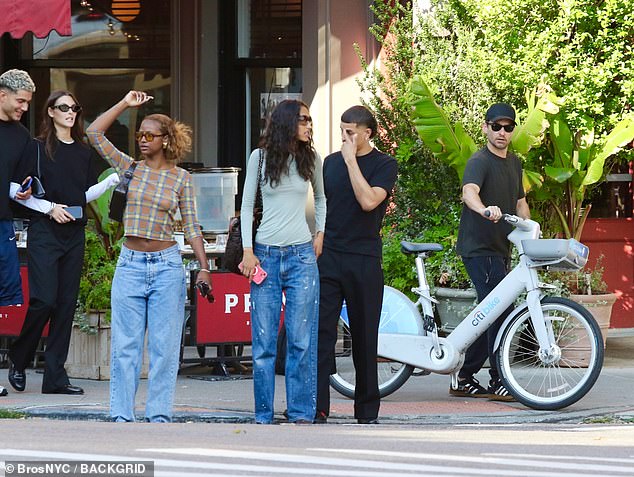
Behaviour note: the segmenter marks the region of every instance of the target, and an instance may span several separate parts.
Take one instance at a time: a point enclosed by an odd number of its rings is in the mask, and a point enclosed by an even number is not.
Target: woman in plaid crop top
[[[178,369],[186,290],[184,269],[179,249],[173,238],[173,225],[177,210],[181,214],[185,235],[192,247],[198,261],[206,267],[207,261],[200,230],[197,224],[191,175],[177,165],[191,149],[191,128],[162,114],[151,114],[143,119],[136,135],[141,155],[128,188],[126,209],[124,213],[125,240],[118,260],[112,287],[112,331],[111,354],[110,415],[115,422],[135,421],[134,406],[142,359],[145,331],[148,331],[149,374],[145,420],[151,422],[171,422],[176,378]],[[129,168],[134,161],[131,157],[118,150],[105,136],[105,132],[124,111],[131,107],[139,107],[154,98],[145,92],[130,91],[124,98],[96,119],[87,129],[88,139],[95,148],[120,174]],[[203,267],[196,278],[211,287],[210,271]]]

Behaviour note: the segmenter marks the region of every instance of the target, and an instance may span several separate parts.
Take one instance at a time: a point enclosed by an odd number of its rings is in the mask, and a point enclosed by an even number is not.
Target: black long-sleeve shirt
[[[10,208],[9,187],[10,182],[22,183],[24,179],[28,174],[29,160],[29,155],[34,152],[33,142],[30,133],[20,122],[14,121],[0,121],[0,220],[12,220],[12,213]]]
[[[59,141],[53,159],[47,157],[44,143],[36,140],[35,142],[39,148],[39,176],[46,192],[44,199],[69,206],[82,206],[85,210],[86,200],[85,193],[87,189],[96,183],[96,174],[91,164],[92,151],[88,145],[76,141],[70,144]],[[31,166],[31,172],[35,174],[37,170],[37,152]],[[84,209],[84,218],[73,223],[85,225],[86,221]],[[44,215],[37,212],[33,212],[35,218]]]

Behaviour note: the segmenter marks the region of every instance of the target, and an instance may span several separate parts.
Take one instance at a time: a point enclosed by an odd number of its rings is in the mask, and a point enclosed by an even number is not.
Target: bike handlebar
[[[510,214],[503,214],[502,218],[508,223],[522,230],[528,231],[532,228],[528,221],[518,216]],[[484,210],[484,216],[489,217],[492,213],[488,210]]]

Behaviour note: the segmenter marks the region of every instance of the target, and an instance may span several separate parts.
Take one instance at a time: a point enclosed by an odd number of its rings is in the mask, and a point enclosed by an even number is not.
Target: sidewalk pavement
[[[442,375],[412,376],[403,387],[382,401],[379,419],[382,424],[515,424],[541,422],[579,422],[591,418],[634,419],[634,336],[616,336],[608,337],[604,367],[596,385],[583,399],[567,408],[556,411],[536,411],[517,403],[505,403],[479,399],[450,397],[448,393],[450,378]],[[222,422],[253,423],[253,382],[248,375],[237,375],[228,379],[211,375],[211,367],[196,365],[182,367],[177,380],[174,420],[180,422]],[[8,383],[6,368],[0,371],[0,383],[9,390],[8,396],[0,397],[0,415],[7,410],[19,411],[29,417],[75,420],[108,420],[109,381],[72,379],[72,383],[85,388],[84,396],[46,395],[40,393],[42,375],[39,370],[27,369],[27,390],[21,393],[15,392]],[[330,423],[345,424],[354,422],[352,401],[331,390],[332,401]],[[284,421],[282,414],[286,407],[283,376],[277,376],[275,404],[276,417]],[[140,420],[143,416],[147,381],[142,379],[137,397],[137,415]],[[486,370],[479,374],[480,382],[489,382]]]

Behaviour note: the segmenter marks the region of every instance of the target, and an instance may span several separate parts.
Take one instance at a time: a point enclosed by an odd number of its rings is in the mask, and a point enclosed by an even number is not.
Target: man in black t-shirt
[[[35,87],[34,83],[26,72],[19,70],[10,70],[0,75],[0,306],[22,304],[22,295],[18,256],[10,206],[10,182],[16,182],[20,184],[29,178],[24,177],[24,172],[28,167],[26,159],[30,150],[31,138],[29,131],[19,122],[22,116],[28,109]],[[19,199],[27,199],[30,195],[30,189],[24,192],[16,192],[15,197]],[[6,390],[0,385],[0,396],[7,394]]]
[[[338,321],[344,299],[346,303],[352,342],[352,350],[356,376],[354,416],[362,424],[376,424],[380,402],[377,375],[377,358],[378,328],[383,296],[382,247],[380,231],[388,200],[397,176],[397,164],[395,159],[376,150],[369,141],[377,132],[377,123],[371,112],[363,106],[354,106],[343,113],[341,120],[342,150],[325,157],[323,169],[325,194],[327,199],[327,212],[322,256],[318,260],[320,279],[320,300],[316,423],[325,423],[329,414],[330,402],[329,375],[335,373],[335,347]]]
[[[466,269],[475,286],[479,301],[483,300],[509,272],[510,244],[507,237],[513,227],[501,219],[504,213],[518,215],[523,218],[529,218],[530,214],[522,183],[522,167],[518,158],[507,150],[515,125],[515,110],[508,104],[496,103],[487,110],[482,128],[487,138],[487,145],[472,156],[467,163],[463,178],[463,208],[460,223],[457,251],[461,256]],[[513,398],[501,383],[493,348],[497,333],[509,310],[505,311],[491,327],[468,348],[463,366],[458,374],[457,387],[450,386],[450,395],[464,397],[481,397],[510,402]],[[486,390],[474,377],[489,357],[491,379]]]

